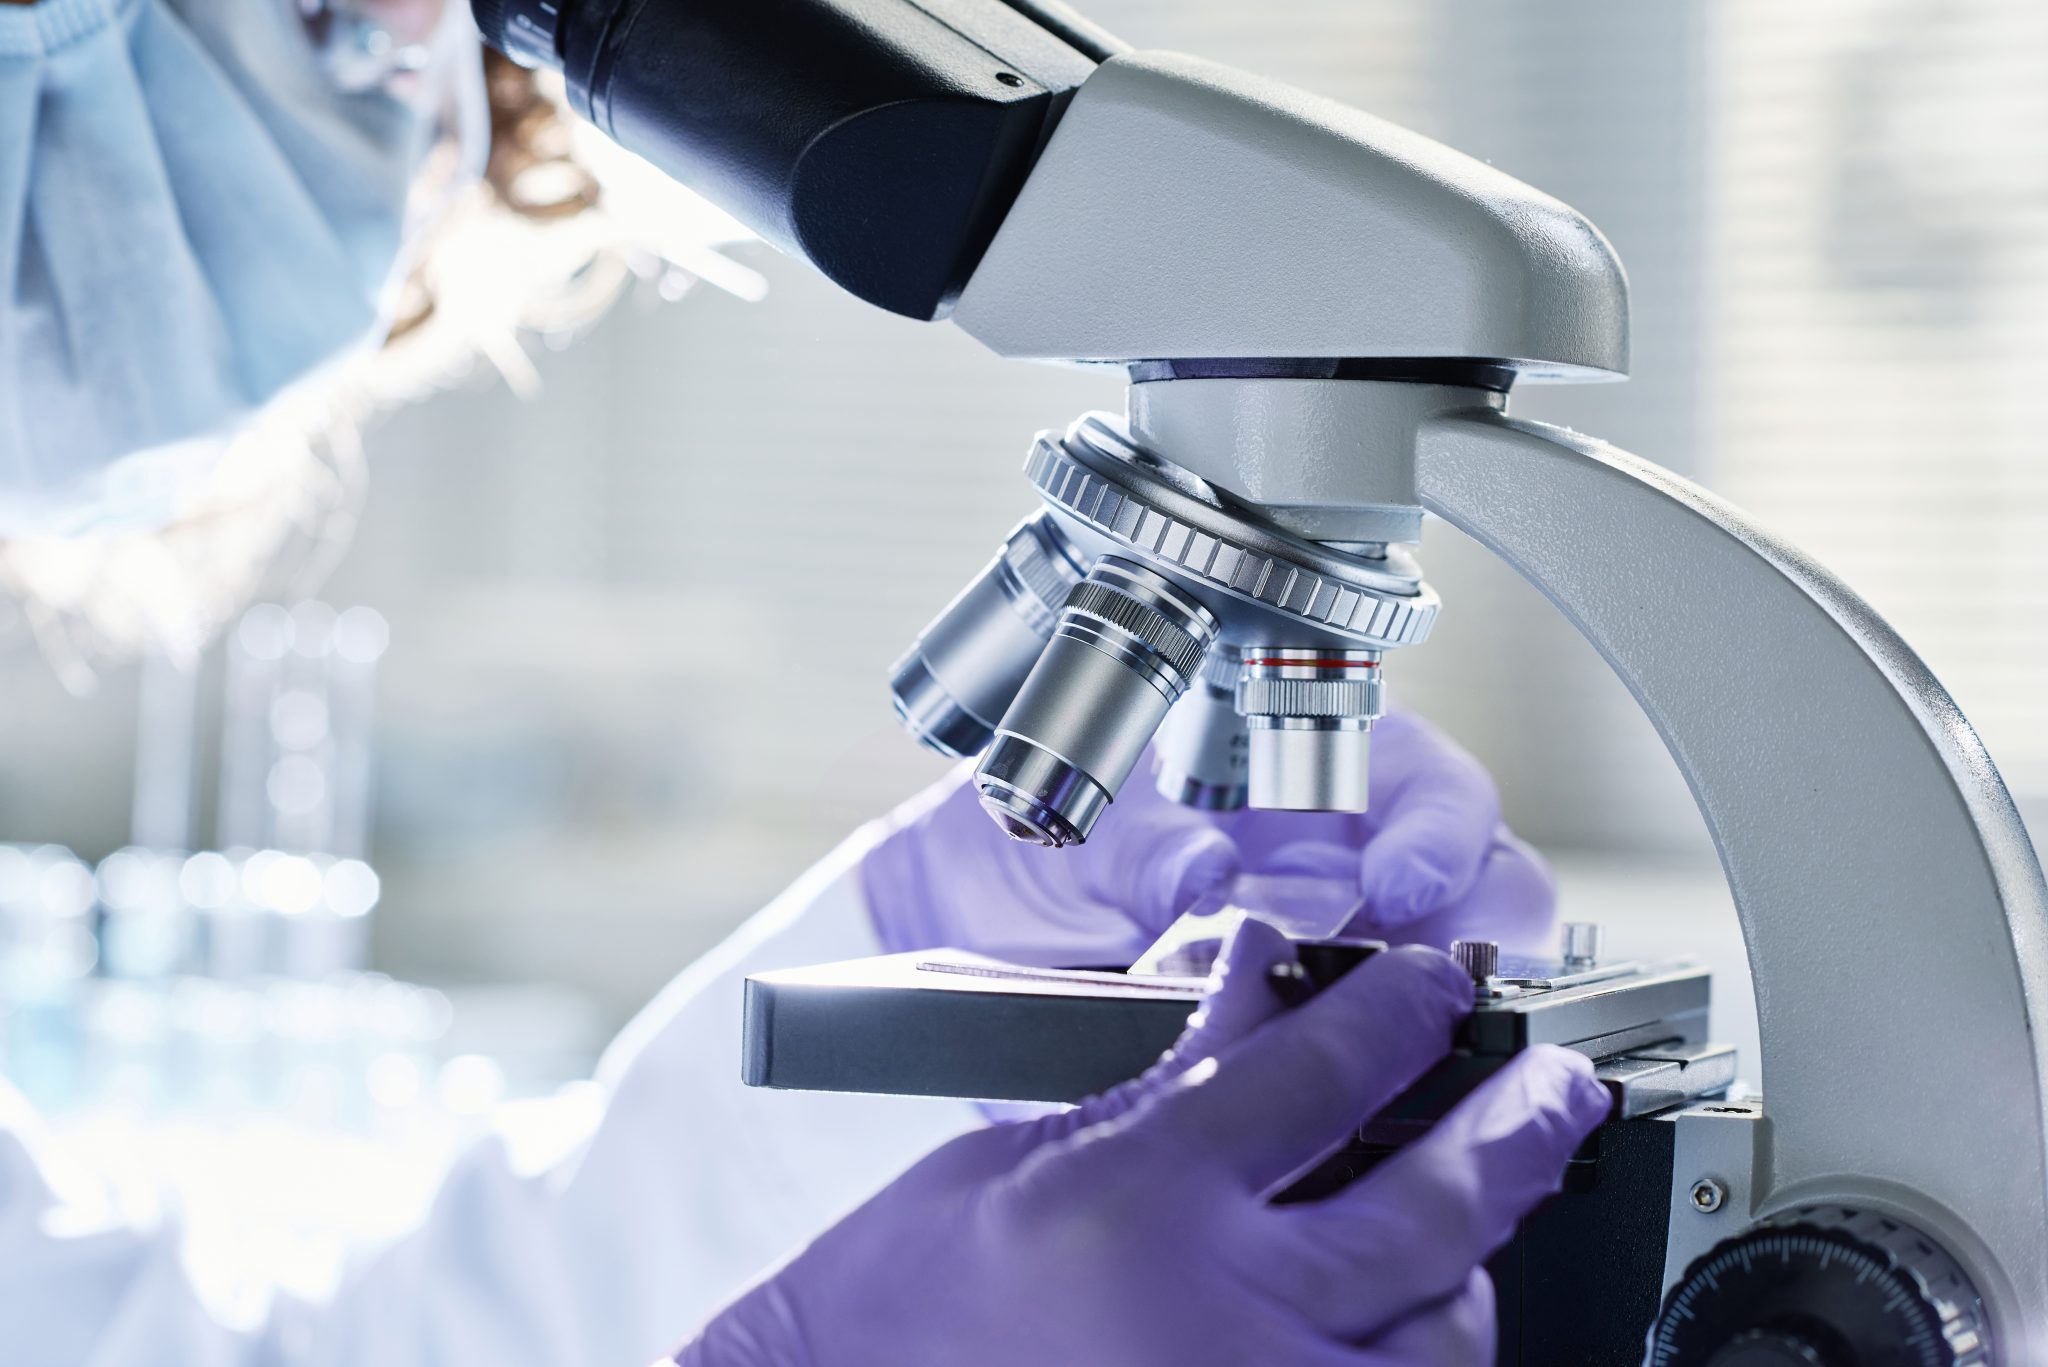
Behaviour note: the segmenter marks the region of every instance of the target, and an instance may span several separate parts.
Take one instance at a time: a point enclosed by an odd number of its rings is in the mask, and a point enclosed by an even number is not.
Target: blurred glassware
[[[79,1093],[82,1045],[80,1011],[87,982],[98,957],[89,917],[95,905],[94,878],[87,866],[68,850],[47,845],[38,847],[0,846],[0,1056],[8,1075],[30,1099],[45,1107],[72,1103]]]
[[[197,740],[203,729],[200,662],[161,655],[143,661],[139,690],[132,842],[91,867],[67,849],[0,845],[0,1070],[40,1108],[63,1121],[119,1113],[139,1123],[247,1123],[265,1116],[315,1130],[361,1135],[437,1113],[477,1109],[476,1063],[443,1059],[452,1012],[443,994],[368,971],[369,929],[383,886],[365,856],[373,802],[370,751],[376,672],[390,642],[387,624],[375,610],[307,602],[250,608],[224,647],[221,771],[213,821],[225,847],[193,850],[204,809]]]
[[[277,603],[253,606],[227,637],[217,835],[222,847],[317,852],[359,859],[366,853],[372,802],[371,745],[377,670],[389,644],[389,626],[376,610],[358,606],[343,611],[310,599],[288,610]]]

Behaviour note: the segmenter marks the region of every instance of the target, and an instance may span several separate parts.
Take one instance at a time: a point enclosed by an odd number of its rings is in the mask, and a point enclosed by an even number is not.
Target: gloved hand
[[[887,832],[861,863],[866,899],[883,942],[895,953],[950,945],[1028,962],[1117,965],[1128,963],[1201,895],[1238,871],[1356,877],[1365,910],[1347,934],[1443,947],[1456,938],[1492,939],[1510,947],[1534,947],[1547,935],[1554,912],[1554,888],[1539,858],[1501,824],[1498,792],[1479,763],[1430,724],[1410,714],[1392,714],[1375,726],[1370,812],[1361,816],[1246,811],[1216,815],[1182,807],[1155,792],[1149,766],[1140,766],[1084,846],[1054,851],[1011,842],[982,811],[967,766],[906,804],[883,822]]]
[[[1142,1079],[1066,1113],[972,1133],[941,1148],[721,1313],[675,1360],[684,1367],[1040,1367],[1053,1363],[1108,1367],[1383,1367],[1486,1363],[1493,1357],[1493,1289],[1480,1266],[1535,1203],[1557,1188],[1565,1160],[1609,1110],[1584,1058],[1548,1047],[1527,1052],[1465,1100],[1428,1134],[1346,1189],[1320,1202],[1273,1207],[1267,1200],[1445,1055],[1454,1023],[1472,1008],[1471,981],[1439,952],[1398,949],[1371,959],[1297,1010],[1280,1014],[1266,974],[1291,953],[1276,932],[1254,921],[1241,928],[1220,966],[1221,982],[1174,1051]]]

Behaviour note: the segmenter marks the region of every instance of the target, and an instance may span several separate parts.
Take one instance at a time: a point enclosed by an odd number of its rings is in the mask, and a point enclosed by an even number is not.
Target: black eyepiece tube
[[[1131,50],[1129,46],[1086,18],[1062,0],[1004,0],[1009,6],[1023,14],[1082,54],[1099,63]]]
[[[771,243],[809,261],[851,293],[894,312],[928,320],[946,315],[995,234],[1075,88],[1117,44],[1048,0],[472,0],[485,40],[524,64],[561,70],[575,108],[609,136],[726,209]]]

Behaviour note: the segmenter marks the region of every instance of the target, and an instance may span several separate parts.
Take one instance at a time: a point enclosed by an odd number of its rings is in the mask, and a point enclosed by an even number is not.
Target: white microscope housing
[[[1944,690],[1898,636],[1842,583],[1703,489],[1598,440],[1508,416],[1512,383],[1619,379],[1628,365],[1626,277],[1605,239],[1576,212],[1462,155],[1348,108],[1187,57],[1138,53],[1109,59],[1080,89],[958,303],[954,322],[1005,356],[1130,366],[1129,414],[1041,437],[1028,466],[1067,575],[1042,601],[1054,643],[1025,675],[980,772],[990,807],[1018,834],[1055,843],[1086,837],[1171,702],[1161,782],[1192,801],[1343,809],[1363,801],[1363,753],[1386,651],[1423,640],[1437,609],[1409,550],[1428,511],[1484,543],[1543,591],[1613,666],[1661,732],[1717,843],[1748,945],[1770,1093],[1763,1108],[1701,1105],[1679,1114],[1663,1316],[1648,1349],[1655,1364],[1721,1361],[1687,1327],[1740,1320],[1756,1291],[1729,1274],[1796,1228],[1854,1266],[1884,1267],[1910,1294],[1925,1350],[1885,1362],[2048,1362],[2048,1065],[2034,1019],[2048,1010],[2048,897],[2033,849],[1991,758]],[[1836,1361],[1789,1331],[1754,1343],[1755,1361]],[[1066,660],[1087,653],[1106,663],[1087,678]]]
[[[984,753],[978,775],[990,813],[1016,837],[1057,846],[1084,840],[1158,734],[1160,788],[1191,805],[1355,812],[1366,808],[1369,730],[1383,709],[1385,652],[1426,640],[1439,608],[1412,555],[1423,517],[1409,450],[1417,424],[1432,412],[1503,407],[1514,382],[1617,379],[1627,370],[1627,283],[1611,247],[1580,214],[1490,168],[1372,116],[1188,57],[1132,53],[1107,60],[1079,89],[952,312],[956,324],[1006,357],[1125,366],[1133,379],[1127,423],[1096,417],[1039,440],[1026,469],[1046,506],[898,665],[893,692],[911,730],[946,754]]]
[[[522,60],[559,70],[579,112],[863,299],[912,317],[946,318],[1006,357],[1128,368],[1129,411],[1040,436],[1025,467],[1041,504],[897,668],[897,705],[914,732],[947,753],[976,754],[984,804],[1013,836],[1055,846],[1086,840],[1158,734],[1160,787],[1200,806],[1360,810],[1389,655],[1425,640],[1440,608],[1413,553],[1426,511],[1462,529],[1538,586],[1616,669],[1661,733],[1716,841],[1749,946],[1769,1104],[1666,1106],[1653,1122],[1670,1167],[1664,1235],[1645,1256],[1665,1295],[1646,1347],[1657,1367],[1904,1362],[1934,1367],[2048,1362],[2048,1059],[2035,1020],[2048,1012],[2048,888],[2010,797],[1974,731],[1911,650],[1844,585],[1704,490],[1594,439],[1507,415],[1517,382],[1619,379],[1628,368],[1627,283],[1610,246],[1580,214],[1483,165],[1352,109],[1188,57],[1131,52],[1053,0],[471,0],[484,35]],[[819,994],[828,1063],[849,1058],[831,1013],[853,996]],[[884,1060],[933,1037],[890,1035]]]

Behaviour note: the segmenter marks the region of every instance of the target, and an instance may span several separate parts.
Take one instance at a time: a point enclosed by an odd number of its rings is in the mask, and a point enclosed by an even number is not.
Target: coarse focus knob
[[[1752,1330],[1741,1334],[1714,1358],[1715,1367],[1829,1367],[1829,1361],[1817,1346],[1800,1338],[1792,1331]]]
[[[1649,1367],[1990,1367],[1993,1361],[1982,1301],[1954,1260],[1917,1230],[1884,1216],[1843,1206],[1818,1205],[1794,1208],[1720,1245],[1692,1264],[1667,1298],[1650,1340]]]

